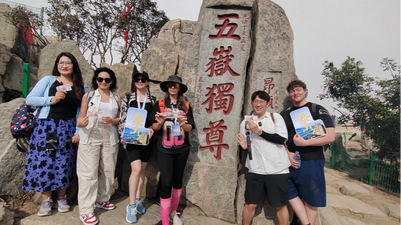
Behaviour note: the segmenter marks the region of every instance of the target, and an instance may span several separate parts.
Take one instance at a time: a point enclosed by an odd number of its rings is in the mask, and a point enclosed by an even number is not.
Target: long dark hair
[[[180,89],[179,93],[178,91],[178,96],[177,103],[180,104],[183,110],[183,111],[187,111],[188,110],[186,105],[185,102],[185,98],[183,94]],[[164,99],[165,107],[169,107],[170,105],[170,97],[168,92],[169,91],[165,92],[165,96]]]
[[[58,70],[58,65],[60,58],[64,56],[68,57],[71,61],[73,65],[73,72],[72,77],[73,85],[75,88],[75,93],[78,99],[82,99],[82,97],[84,94],[84,88],[82,74],[77,60],[71,53],[67,52],[61,52],[56,58],[52,73],[53,75],[60,76],[60,74]]]
[[[100,67],[95,70],[94,75],[92,78],[92,89],[95,90],[98,88],[98,84],[97,84],[96,80],[101,72],[105,72],[109,74],[112,81],[112,83],[109,88],[110,91],[113,91],[117,89],[117,80],[114,71],[108,68],[104,67]]]

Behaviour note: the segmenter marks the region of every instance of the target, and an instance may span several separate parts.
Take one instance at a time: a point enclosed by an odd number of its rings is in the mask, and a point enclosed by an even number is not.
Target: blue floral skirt
[[[71,143],[65,141],[72,138],[76,129],[76,118],[66,120],[44,119],[39,119],[37,124],[30,138],[28,153],[22,188],[25,191],[33,190],[39,192],[53,191],[68,187],[72,184],[75,169],[76,159],[76,153]],[[46,141],[49,133],[53,133],[58,142],[55,147],[62,147],[56,150],[46,151],[49,145],[46,146]]]

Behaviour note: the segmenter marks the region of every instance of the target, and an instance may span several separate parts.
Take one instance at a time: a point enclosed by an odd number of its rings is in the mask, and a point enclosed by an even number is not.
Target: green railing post
[[[336,143],[335,141],[331,143],[331,160],[330,165],[331,163],[331,168],[334,168],[335,160],[335,153]]]
[[[375,155],[375,152],[373,151],[371,151],[371,159],[370,166],[369,181],[369,185],[372,185],[373,184],[374,172]]]
[[[43,24],[44,14],[44,7],[41,7],[40,17],[42,24]],[[43,29],[43,25],[42,25],[40,25],[40,36],[44,35],[42,33]]]
[[[29,88],[29,84],[30,68],[30,64],[28,63],[24,63],[23,66],[23,82],[22,93],[24,98],[26,98],[28,94]]]

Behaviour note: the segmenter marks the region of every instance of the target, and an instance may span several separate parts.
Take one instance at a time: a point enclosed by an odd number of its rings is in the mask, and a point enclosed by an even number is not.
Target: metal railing
[[[399,182],[400,166],[397,164],[391,164],[385,161],[376,159],[374,150],[371,152],[370,160],[365,160],[365,165],[368,167],[363,166],[363,168],[366,168],[366,177],[363,178],[362,181],[368,183],[368,184],[388,193],[398,195],[400,194],[400,180]],[[347,151],[344,149],[339,149],[334,141],[331,145],[331,149],[330,168],[342,170],[345,168],[339,168],[342,166],[338,166],[337,163],[344,159],[339,155],[344,153],[340,151]],[[349,167],[349,169],[353,167]]]
[[[10,7],[15,8],[19,6],[21,6],[25,8],[34,13],[38,14],[40,16],[42,12],[42,8],[44,7],[38,7],[40,8],[36,7],[30,6],[23,4],[17,3],[10,1],[4,0],[0,0],[0,3],[4,3],[9,5]]]
[[[44,15],[44,7],[39,7],[27,6],[29,5],[14,2],[5,0],[0,0],[0,3],[4,3],[8,5],[13,8],[19,7],[19,6],[23,7],[32,12],[36,14],[40,17],[40,18],[43,23]],[[40,26],[40,30],[39,32],[40,36],[42,36],[43,28],[44,27]]]
[[[399,171],[400,167],[397,165],[391,164],[381,160],[376,160],[375,156],[375,152],[371,151],[371,162],[369,178],[369,185],[372,185],[382,190],[392,194],[400,194],[400,190]]]

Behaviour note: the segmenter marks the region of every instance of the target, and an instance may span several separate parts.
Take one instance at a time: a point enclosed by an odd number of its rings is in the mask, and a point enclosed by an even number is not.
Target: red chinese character
[[[217,154],[213,156],[219,161],[221,160],[221,154],[222,148],[227,149],[230,147],[226,144],[222,143],[223,142],[224,134],[224,130],[227,130],[227,126],[224,126],[224,120],[223,119],[214,122],[210,121],[209,124],[209,128],[204,128],[203,130],[206,134],[206,142],[207,146],[200,146],[200,150],[202,151],[208,149],[213,153],[216,147],[217,153]]]
[[[218,15],[218,19],[220,20],[224,20],[223,24],[219,25],[215,25],[215,29],[219,30],[217,34],[218,35],[209,35],[209,38],[213,40],[213,39],[224,38],[230,38],[236,40],[240,40],[240,36],[234,34],[238,26],[236,23],[230,23],[230,20],[228,19],[237,19],[239,18],[238,14],[227,14],[223,15]],[[223,34],[224,32],[227,27],[229,27],[229,29],[227,33],[225,34]]]
[[[247,23],[249,18],[248,19],[247,14],[244,14],[243,18],[242,23],[245,24]]]
[[[227,93],[230,93],[234,87],[234,84],[230,83],[222,83],[222,84],[215,85],[214,83],[212,87],[208,87],[206,88],[210,91],[206,94],[207,100],[202,103],[202,105],[207,105],[208,103],[208,108],[207,106],[206,111],[209,115],[213,110],[223,110],[224,115],[228,115],[231,111],[233,106],[234,99],[234,95]],[[215,107],[213,108],[213,104]]]
[[[230,45],[226,51],[223,46],[220,46],[220,50],[219,51],[216,47],[213,52],[214,58],[210,58],[209,57],[210,61],[206,66],[210,66],[209,67],[205,72],[211,71],[210,72],[208,76],[211,77],[214,75],[218,76],[222,76],[225,72],[229,71],[229,73],[233,76],[239,76],[239,74],[232,70],[229,64],[231,64],[230,63],[234,57],[231,53],[232,49]]]
[[[267,78],[265,79],[264,80],[264,87],[263,91],[265,91],[269,94],[270,94],[272,89],[274,89],[275,85],[274,83],[273,85],[274,78]]]

